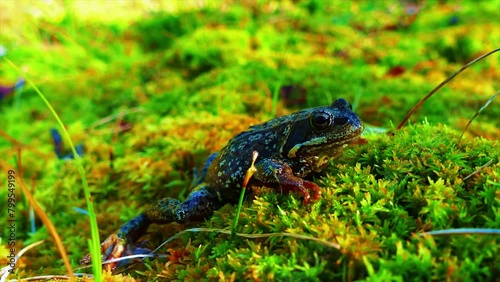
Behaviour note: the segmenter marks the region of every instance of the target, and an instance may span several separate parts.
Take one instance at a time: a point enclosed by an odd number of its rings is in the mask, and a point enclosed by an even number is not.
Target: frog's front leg
[[[282,189],[285,192],[297,192],[303,196],[303,203],[308,204],[309,200],[317,201],[321,196],[321,192],[319,186],[313,182],[305,180],[294,175],[290,166],[284,162],[276,159],[263,159],[255,164],[257,171],[253,176],[259,183]],[[310,192],[312,192],[312,197]]]
[[[101,251],[104,260],[109,260],[131,254],[137,254],[139,249],[133,245],[141,236],[145,234],[149,226],[154,223],[161,224],[166,224],[174,222],[185,223],[195,221],[200,221],[210,217],[214,211],[220,208],[223,204],[217,195],[209,191],[206,186],[203,186],[191,192],[187,199],[183,202],[170,198],[165,198],[156,202],[154,206],[121,226],[119,230],[107,238],[101,245]],[[90,262],[90,254],[82,259],[81,264],[87,264]],[[114,269],[117,263],[109,263],[107,269]]]

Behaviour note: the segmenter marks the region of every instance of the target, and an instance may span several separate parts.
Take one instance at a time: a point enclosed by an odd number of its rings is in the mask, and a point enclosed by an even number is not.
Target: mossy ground
[[[75,144],[85,145],[83,159],[97,214],[102,239],[157,199],[164,197],[184,198],[192,187],[193,169],[202,165],[205,157],[222,147],[230,138],[248,126],[300,108],[327,104],[337,97],[349,99],[365,123],[390,129],[429,91],[466,62],[500,46],[498,19],[500,4],[496,1],[426,2],[414,18],[411,14],[412,4],[398,1],[372,2],[335,1],[329,6],[313,0],[298,3],[266,1],[215,2],[201,8],[176,2],[149,7],[145,0],[125,3],[102,2],[99,10],[78,2],[1,1],[0,32],[0,44],[7,49],[7,57],[23,69],[48,98],[65,123]],[[457,235],[442,237],[418,236],[421,232],[453,228],[500,228],[500,143],[500,109],[497,99],[477,117],[461,142],[457,138],[471,117],[500,87],[499,54],[495,54],[471,67],[442,89],[412,117],[413,125],[391,134],[366,134],[366,143],[353,146],[316,179],[323,191],[321,201],[305,207],[295,195],[283,195],[259,186],[244,203],[237,232],[252,234],[283,232],[305,235],[341,245],[339,250],[311,241],[286,237],[229,240],[228,235],[202,232],[185,234],[160,251],[170,258],[151,261],[125,272],[138,279],[269,281],[275,280],[320,281],[365,279],[372,281],[446,280],[453,281],[493,280],[499,266],[497,237],[477,235]],[[1,131],[21,143],[0,137],[0,156],[14,167],[19,147],[22,153],[23,178],[58,229],[74,266],[88,252],[89,218],[73,209],[86,207],[80,179],[72,161],[58,160],[54,153],[49,130],[58,126],[32,88],[26,86],[21,95],[0,99]],[[66,273],[47,230],[36,220],[37,231],[30,233],[29,206],[18,189],[16,238],[19,249],[41,239],[47,242],[25,254],[16,268],[18,277]],[[201,226],[228,229],[231,225],[237,207],[227,205]],[[175,224],[153,227],[147,239],[152,247],[189,226]],[[0,84],[12,85],[20,74],[0,59]],[[5,264],[7,230],[3,230],[0,263]],[[105,116],[123,114],[121,118],[102,123]],[[463,179],[491,160],[491,164],[467,179]],[[6,171],[0,176],[2,187],[6,187]],[[0,199],[7,200],[6,189],[0,189]],[[7,222],[6,213],[0,213],[0,222]],[[107,8],[117,12],[103,16]]]

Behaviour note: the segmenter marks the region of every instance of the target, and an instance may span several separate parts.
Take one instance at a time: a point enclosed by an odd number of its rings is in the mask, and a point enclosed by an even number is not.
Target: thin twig
[[[118,112],[120,113],[110,115],[98,121],[92,125],[91,124],[90,129],[94,129],[99,126],[112,121],[115,119],[120,118],[124,117],[123,116],[135,113],[142,113],[146,111],[142,108],[131,108],[133,109],[129,109]]]
[[[470,174],[463,179],[464,180],[466,180],[482,170],[488,166],[493,162],[493,159],[492,159],[485,164],[479,168],[475,171]]]
[[[499,90],[481,107],[469,121],[468,123],[462,132],[462,134],[460,135],[458,143],[460,142],[464,134],[473,120],[487,107],[488,107],[491,102],[495,99],[498,94],[500,94],[500,90]]]
[[[449,229],[432,231],[419,233],[418,235],[421,236],[429,235],[433,236],[450,235],[461,235],[472,234],[493,235],[500,235],[500,229],[492,229],[472,228],[461,228],[457,229]]]
[[[397,127],[398,130],[402,128],[407,122],[410,117],[414,112],[420,108],[422,104],[441,88],[450,81],[456,76],[473,64],[482,59],[496,52],[500,51],[500,47],[490,52],[475,59],[464,66],[459,70],[447,78],[442,82],[435,88],[424,97],[421,101],[416,104],[399,124]]]
[[[279,233],[273,233],[255,234],[235,233],[235,235],[241,237],[254,239],[255,238],[283,237],[288,237],[306,240],[314,241],[328,247],[331,247],[337,249],[341,248],[339,244],[334,243],[324,240],[317,238],[298,234],[281,232]],[[183,234],[189,232],[215,232],[224,234],[231,235],[231,230],[220,229],[208,228],[190,228],[192,229],[187,229],[179,232],[168,239],[155,249],[152,253],[158,250],[166,244],[179,237]]]

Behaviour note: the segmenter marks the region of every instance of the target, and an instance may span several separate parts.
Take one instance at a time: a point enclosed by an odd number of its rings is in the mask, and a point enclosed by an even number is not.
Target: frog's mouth
[[[299,144],[295,145],[288,153],[289,158],[312,156],[320,156],[335,157],[339,156],[349,143],[359,138],[363,132],[364,126],[361,126],[359,129],[354,131],[350,134],[346,135],[341,138],[337,138],[333,140],[325,136],[314,138],[306,142]]]

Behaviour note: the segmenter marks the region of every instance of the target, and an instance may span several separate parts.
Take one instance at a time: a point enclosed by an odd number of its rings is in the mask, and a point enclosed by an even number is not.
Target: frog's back
[[[264,123],[253,126],[246,131],[240,133],[231,139],[228,143],[219,153],[210,166],[205,181],[210,186],[217,190],[231,190],[239,193],[245,174],[251,164],[253,150],[259,153],[258,159],[265,158],[279,157],[282,143],[286,138],[286,132],[291,122],[289,116],[283,116]]]
[[[207,187],[225,197],[229,194],[226,199],[239,198],[233,196],[239,194],[245,174],[251,164],[253,151],[258,151],[258,162],[264,160],[277,160],[289,166],[303,177],[312,170],[319,171],[326,164],[325,159],[337,156],[342,149],[344,144],[361,133],[363,126],[356,114],[352,111],[347,101],[343,99],[337,99],[332,105],[328,106],[305,109],[286,116],[282,116],[261,124],[250,127],[248,130],[237,135],[229,141],[209,167],[205,181]]]

